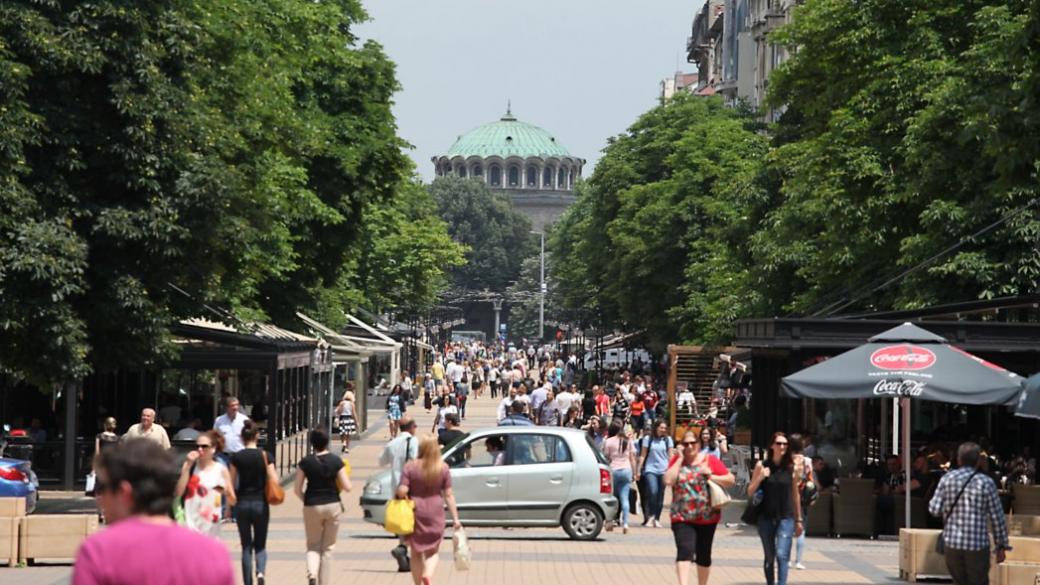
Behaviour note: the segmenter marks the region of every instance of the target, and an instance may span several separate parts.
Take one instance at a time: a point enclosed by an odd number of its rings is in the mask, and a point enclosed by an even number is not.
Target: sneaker
[[[263,574],[261,573],[262,574],[257,574],[256,578],[257,580],[257,585],[265,585],[265,578]]]
[[[657,519],[654,519],[652,523],[653,527],[656,528],[661,528],[662,526],[661,522]]]
[[[645,518],[641,524],[642,527],[647,527],[651,520],[650,519],[650,518]]]
[[[312,577],[308,579],[308,585],[317,585],[317,579],[313,577]]]
[[[628,524],[624,524],[623,527],[623,534],[628,534],[629,530],[629,528]]]
[[[795,564],[795,568],[799,570],[805,570],[806,568],[804,564],[800,562],[799,562]]]

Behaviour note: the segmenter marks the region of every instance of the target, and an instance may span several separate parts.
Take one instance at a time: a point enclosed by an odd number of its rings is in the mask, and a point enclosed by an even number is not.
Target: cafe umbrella
[[[1019,398],[1015,412],[1016,416],[1040,419],[1040,374],[1034,374],[1025,381],[1025,386]]]
[[[905,323],[868,339],[868,343],[782,378],[781,389],[787,397],[829,399],[899,398],[902,408],[902,436],[906,478],[910,477],[909,441],[910,437],[910,400],[933,401],[969,405],[996,405],[1017,403],[1022,393],[1023,377],[952,346],[945,338],[910,323]],[[906,497],[905,524],[910,527],[910,499]]]

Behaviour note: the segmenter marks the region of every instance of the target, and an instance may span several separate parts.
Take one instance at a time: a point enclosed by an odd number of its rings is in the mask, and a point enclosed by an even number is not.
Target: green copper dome
[[[447,158],[476,156],[485,157],[498,156],[504,158],[515,156],[523,158],[532,157],[565,157],[571,154],[547,131],[534,125],[519,121],[508,111],[500,120],[481,126],[459,137],[446,154]]]

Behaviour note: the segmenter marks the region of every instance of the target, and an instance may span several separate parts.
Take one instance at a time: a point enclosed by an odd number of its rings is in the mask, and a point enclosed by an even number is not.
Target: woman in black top
[[[587,389],[581,402],[582,410],[582,417],[586,424],[594,417],[596,416],[596,401],[592,391]]]
[[[265,495],[265,489],[267,474],[267,464],[264,452],[257,447],[258,429],[254,421],[246,419],[241,434],[244,448],[231,456],[230,476],[233,485],[237,485],[236,519],[242,551],[243,585],[253,585],[253,559],[255,554],[256,581],[258,585],[265,585],[266,543],[270,514],[269,508]]]
[[[761,497],[761,509],[758,521],[758,529],[764,552],[764,569],[767,585],[787,585],[788,565],[793,539],[801,534],[803,530],[798,483],[793,480],[793,457],[788,451],[788,439],[784,433],[774,433],[770,447],[771,456],[767,460],[757,463],[747,491],[749,498]]]
[[[307,545],[307,567],[310,585],[328,585],[331,581],[331,568],[332,550],[336,542],[339,526],[339,518],[342,508],[337,480],[345,491],[350,491],[351,485],[341,458],[328,452],[329,435],[320,428],[310,432],[310,441],[314,453],[305,457],[299,462],[293,491],[304,503],[303,513]]]

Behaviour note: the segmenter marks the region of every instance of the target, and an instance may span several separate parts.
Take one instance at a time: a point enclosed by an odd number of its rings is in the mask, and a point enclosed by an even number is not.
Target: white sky
[[[704,0],[652,0],[645,2],[614,0],[529,0],[509,3],[503,0],[361,0],[373,20],[359,28],[360,37],[377,40],[397,66],[397,76],[404,89],[396,95],[394,109],[401,136],[415,146],[409,153],[425,180],[433,176],[431,157],[446,151],[459,135],[502,116],[510,98],[514,116],[547,129],[573,154],[589,160],[583,175],[589,176],[608,137],[622,132],[642,113],[656,105],[660,81],[677,70],[694,71],[694,66],[685,62],[685,46],[694,15]]]

